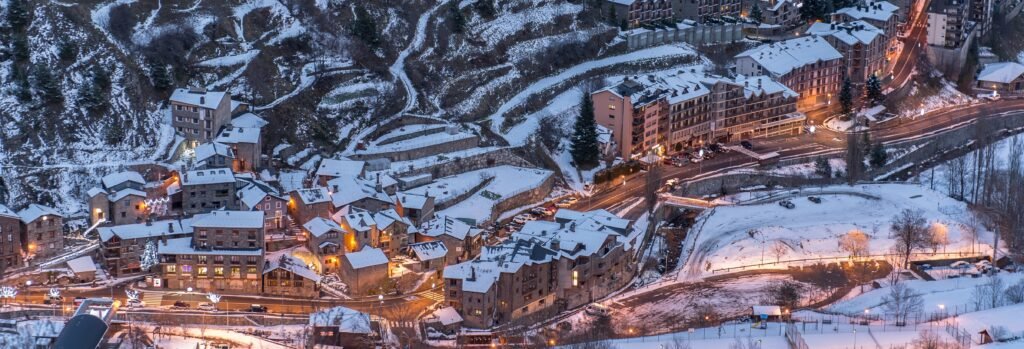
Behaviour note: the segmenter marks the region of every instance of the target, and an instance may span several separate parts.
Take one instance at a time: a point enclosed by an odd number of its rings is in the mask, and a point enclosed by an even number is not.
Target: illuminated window
[[[169,273],[175,273],[176,271],[176,265],[167,265],[166,268],[166,272]]]
[[[223,276],[224,274],[224,268],[222,267],[215,267],[214,270],[215,276]]]
[[[198,269],[198,273],[200,276],[204,276],[208,275],[208,268],[206,267],[199,267]]]
[[[574,287],[578,286],[579,284],[578,275],[578,271],[575,271],[575,269],[572,273],[572,283]]]

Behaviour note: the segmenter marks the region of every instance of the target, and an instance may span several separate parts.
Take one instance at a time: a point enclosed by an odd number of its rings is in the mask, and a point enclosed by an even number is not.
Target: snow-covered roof
[[[335,222],[331,220],[320,217],[315,217],[303,225],[304,229],[315,237],[319,237],[331,231],[342,232],[341,227]]]
[[[147,197],[146,193],[142,191],[136,189],[126,188],[128,189],[123,189],[116,192],[108,198],[111,201],[117,201],[128,196],[136,196],[144,198]]]
[[[754,77],[738,76],[734,79],[705,73],[702,68],[692,67],[672,72],[665,72],[654,74],[627,76],[621,81],[594,93],[607,91],[624,98],[629,97],[633,106],[646,105],[664,99],[670,104],[676,104],[708,95],[715,84],[727,84],[744,88],[744,96],[748,98],[753,95],[782,93],[789,97],[799,96],[796,92],[770,78],[758,76]]]
[[[259,143],[260,135],[260,128],[252,128],[228,126],[219,134],[215,141],[218,142],[230,144],[247,143],[253,143],[251,144]]]
[[[171,254],[210,255],[227,255],[250,256],[263,256],[262,249],[219,249],[215,248],[201,249],[197,249],[192,246],[192,237],[182,237],[184,238],[169,239],[164,242],[157,243],[157,250],[158,254]]]
[[[318,327],[338,326],[339,332],[348,333],[371,334],[370,319],[368,314],[345,307],[339,306],[310,314],[310,325]]]
[[[250,128],[261,128],[269,124],[266,120],[252,113],[245,113],[241,115],[232,119],[230,123],[235,127]]]
[[[412,243],[408,245],[409,249],[413,251],[417,259],[421,261],[427,261],[445,257],[447,255],[448,249],[443,242],[439,240],[431,241],[416,243]]]
[[[473,260],[445,267],[443,275],[448,279],[462,279],[462,290],[468,292],[485,293],[493,286],[502,273],[514,273],[525,265],[531,265],[552,262],[558,254],[554,251],[546,248],[539,243],[530,240],[512,239],[507,239],[496,245],[483,247],[479,256]]]
[[[837,14],[843,14],[856,19],[864,19],[882,21],[887,21],[900,9],[895,5],[886,1],[867,1],[866,5],[859,5],[843,8],[834,12]]]
[[[387,229],[392,226],[395,222],[399,222],[406,226],[411,226],[412,222],[405,217],[400,216],[395,209],[388,209],[386,210],[382,210],[373,214],[373,218],[376,225],[378,229],[383,230]]]
[[[192,226],[199,228],[262,228],[264,224],[264,211],[239,211],[217,210],[209,213],[196,215],[192,221]]]
[[[102,177],[101,182],[105,188],[111,188],[125,182],[133,182],[142,185],[146,183],[142,176],[138,172],[132,171],[125,171],[123,172],[113,173]]]
[[[346,253],[344,256],[353,269],[357,269],[385,264],[389,263],[388,259],[381,249],[366,247],[361,250],[362,251]]]
[[[0,205],[0,216],[12,218],[16,218],[20,219],[20,218],[17,213],[16,213],[5,205],[1,204]]]
[[[619,217],[606,210],[601,209],[583,212],[564,208],[556,211],[554,217],[556,221],[568,222],[573,221],[581,222],[588,219],[591,219],[603,225],[616,229],[626,229],[632,221]]]
[[[752,315],[758,316],[763,314],[769,316],[781,316],[782,314],[781,307],[772,305],[766,306],[761,305],[757,305],[752,307]]]
[[[331,201],[331,197],[328,192],[327,188],[318,187],[316,188],[312,188],[300,189],[295,191],[304,205],[305,204],[313,204]]]
[[[426,236],[435,237],[446,235],[453,237],[460,240],[465,240],[467,236],[475,236],[480,233],[479,229],[472,228],[470,225],[460,220],[444,215],[437,215],[435,218],[425,223],[423,228],[420,233]]]
[[[369,231],[377,224],[371,213],[364,211],[352,211],[347,214],[342,216],[342,218],[351,229],[358,232]]]
[[[977,81],[1004,83],[1010,83],[1020,77],[1024,72],[1024,65],[1014,62],[1002,62],[998,63],[994,63],[986,64],[982,70],[978,75]]]
[[[629,6],[636,2],[638,0],[607,0],[609,1],[617,4]]]
[[[781,76],[801,67],[819,62],[842,58],[841,54],[826,41],[819,37],[814,35],[768,44],[763,44],[739,54],[735,57],[750,57],[765,70],[776,76]]]
[[[390,204],[394,204],[394,199],[383,190],[383,182],[381,191],[377,191],[376,184],[374,181],[360,179],[353,176],[344,176],[332,179],[327,182],[328,186],[333,192],[331,195],[331,200],[335,208],[339,208],[363,199],[371,199]]]
[[[86,255],[81,257],[70,260],[66,262],[68,266],[74,273],[91,272],[96,272],[96,266],[91,256]]]
[[[133,239],[154,237],[163,235],[174,234],[183,234],[191,232],[191,225],[187,225],[183,226],[180,221],[173,220],[154,221],[150,224],[143,223],[122,225],[97,228],[101,241],[105,242],[116,236],[122,239]]]
[[[428,196],[422,194],[409,192],[400,192],[396,194],[398,200],[404,208],[409,208],[413,209],[422,210],[425,206],[428,200]]]
[[[428,320],[434,320],[440,323],[444,326],[448,326],[453,325],[459,323],[463,321],[463,319],[454,308],[449,306],[439,309],[435,311],[429,315]]]
[[[198,162],[206,160],[216,155],[224,156],[232,159],[235,157],[231,147],[219,142],[211,142],[202,144],[194,149],[195,155],[195,160]]]
[[[267,265],[263,272],[265,274],[277,269],[281,269],[286,270],[294,274],[314,282],[319,282],[321,279],[320,275],[308,268],[302,260],[289,254],[290,250],[281,250],[276,252],[267,254],[265,258]]]
[[[94,197],[101,194],[107,194],[107,192],[103,189],[97,187],[93,187],[88,190],[87,191],[87,196],[90,198]]]
[[[274,189],[265,183],[254,181],[237,191],[236,195],[239,199],[246,207],[253,208],[268,196],[275,197],[284,200],[284,198],[280,197]]]
[[[365,162],[346,159],[323,159],[320,164],[316,172],[316,176],[341,177],[345,176],[350,177],[356,177],[361,174],[365,166]]]
[[[30,204],[29,206],[22,210],[17,214],[24,223],[30,223],[38,219],[43,216],[52,215],[63,217],[56,209],[49,207],[37,204]]]
[[[824,37],[831,36],[849,45],[853,45],[857,43],[868,45],[876,39],[884,36],[884,32],[880,29],[866,22],[858,20],[846,23],[830,23],[816,22],[808,29],[807,33]]]
[[[231,183],[235,182],[235,177],[233,173],[230,169],[222,168],[214,168],[216,169],[196,170],[186,171],[184,175],[181,178],[182,185],[199,185],[223,183]]]
[[[185,104],[197,106],[210,109],[216,109],[220,104],[222,99],[228,97],[227,93],[223,91],[211,91],[199,92],[184,88],[179,88],[174,90],[169,101]]]

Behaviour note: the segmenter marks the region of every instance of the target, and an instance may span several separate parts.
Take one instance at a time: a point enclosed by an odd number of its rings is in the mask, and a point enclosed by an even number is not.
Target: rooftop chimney
[[[168,232],[173,233],[174,231],[174,227],[173,222],[168,222]]]

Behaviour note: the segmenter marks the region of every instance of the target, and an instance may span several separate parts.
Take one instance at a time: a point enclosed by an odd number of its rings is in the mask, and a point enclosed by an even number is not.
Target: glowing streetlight
[[[193,292],[193,288],[191,287],[187,287],[186,292],[190,293]]]
[[[939,309],[941,310],[945,310],[945,305],[943,304],[938,304]]]

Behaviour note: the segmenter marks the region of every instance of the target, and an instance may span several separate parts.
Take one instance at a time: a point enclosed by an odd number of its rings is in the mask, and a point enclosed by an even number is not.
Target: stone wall
[[[445,126],[439,125],[436,127],[430,128],[414,132],[412,132],[389,138],[384,141],[382,141],[375,144],[379,145],[384,145],[393,143],[414,138],[427,135],[434,134],[447,131]]]
[[[364,139],[375,139],[395,129],[405,126],[417,124],[446,124],[441,120],[427,117],[423,117],[408,115],[406,115],[383,124],[379,126]]]
[[[752,25],[741,23],[711,24],[694,24],[681,25],[682,28],[661,28],[653,30],[645,29],[634,29],[621,34],[626,39],[628,50],[637,50],[658,45],[684,42],[693,45],[724,43],[729,43],[744,39],[743,29]]]
[[[759,186],[773,187],[778,186],[788,187],[826,185],[845,183],[844,178],[812,178],[791,176],[778,176],[766,174],[750,173],[741,173],[737,174],[727,174],[688,182],[681,192],[688,196],[725,195],[739,192],[744,188]]]
[[[476,170],[502,165],[508,165],[524,167],[533,167],[532,164],[516,155],[516,150],[513,148],[500,148],[492,151],[462,158],[458,158],[424,167],[403,171],[399,168],[398,176],[405,177],[421,174],[431,174],[433,178],[439,178]]]
[[[927,48],[927,56],[932,65],[942,72],[946,78],[954,81],[958,80],[962,69],[966,63],[969,52],[969,48],[977,36],[977,31],[976,26],[971,31],[966,39],[960,48],[948,48],[941,46],[935,46],[929,45]]]
[[[464,150],[474,148],[478,146],[480,140],[479,136],[474,136],[435,144],[418,148],[388,152],[355,154],[350,158],[354,160],[368,160],[373,159],[386,158],[392,161],[403,161],[412,160],[434,155]]]
[[[521,192],[508,197],[495,204],[491,212],[490,222],[495,221],[502,213],[531,204],[537,203],[545,199],[551,191],[556,177],[553,171],[540,185],[532,189]],[[479,226],[481,222],[477,222]]]

